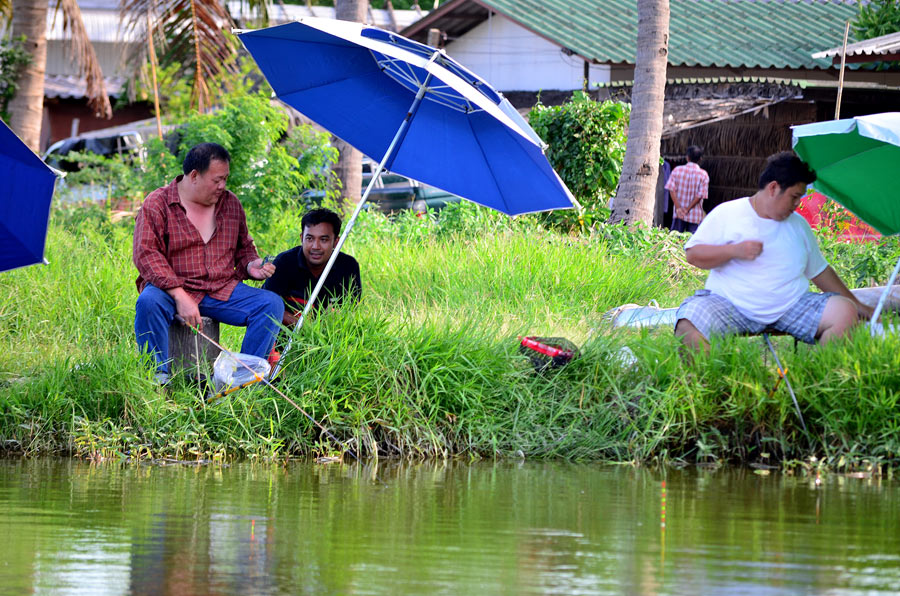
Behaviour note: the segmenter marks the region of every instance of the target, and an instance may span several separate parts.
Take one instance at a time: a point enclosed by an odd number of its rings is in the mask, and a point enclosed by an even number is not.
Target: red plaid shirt
[[[136,283],[139,293],[149,283],[163,290],[181,287],[198,303],[207,295],[218,300],[227,300],[236,285],[243,279],[248,279],[247,264],[259,257],[247,227],[245,213],[237,197],[227,190],[215,206],[216,229],[208,243],[204,243],[198,231],[188,219],[186,211],[180,201],[177,184],[183,177],[178,175],[172,183],[154,191],[147,196],[136,218],[133,245],[133,261],[139,273]]]
[[[676,199],[676,208],[685,209],[698,196],[701,200],[681,219],[686,222],[699,224],[703,219],[705,214],[702,208],[702,200],[708,198],[709,177],[706,171],[699,167],[696,163],[688,162],[687,164],[677,167],[673,170],[665,186],[665,190],[674,191]]]

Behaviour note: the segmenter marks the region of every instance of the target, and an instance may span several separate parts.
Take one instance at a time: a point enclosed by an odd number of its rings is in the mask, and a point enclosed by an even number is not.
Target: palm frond
[[[103,74],[98,60],[85,28],[81,13],[76,0],[59,0],[57,7],[63,12],[63,28],[71,33],[72,41],[72,51],[70,58],[78,67],[86,82],[86,92],[88,99],[88,104],[98,116],[105,118],[112,118],[112,110]]]
[[[7,29],[11,21],[12,15],[12,0],[0,0],[0,31]]]
[[[142,39],[147,36],[146,17],[148,10],[154,17],[154,31],[158,33],[159,63],[163,67],[178,63],[180,76],[192,76],[194,80],[193,91],[194,101],[201,110],[208,106],[209,84],[224,70],[234,71],[235,41],[228,33],[235,24],[221,2],[214,0],[121,0],[120,13],[124,26]],[[142,60],[133,64],[137,65],[144,64]]]

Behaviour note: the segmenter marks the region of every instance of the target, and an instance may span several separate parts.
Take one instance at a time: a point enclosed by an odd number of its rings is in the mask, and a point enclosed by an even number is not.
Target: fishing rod
[[[276,387],[264,376],[260,375],[241,360],[235,356],[235,354],[202,332],[199,328],[189,325],[181,315],[176,314],[174,319],[183,325],[187,325],[190,329],[216,347],[231,356],[242,366],[254,375],[254,379],[237,387],[232,388],[222,393],[215,395],[214,398],[220,397],[254,383],[261,382],[265,384],[283,398],[319,428],[324,433],[331,439],[339,445],[356,460],[358,461],[357,455],[344,443],[335,436],[314,418]]]
[[[773,356],[778,370],[779,381],[783,378],[788,389],[805,435],[808,437],[809,435],[798,401],[788,378],[787,377],[787,369],[783,367],[779,358],[771,341],[768,333],[763,333],[762,335],[766,344]],[[770,395],[771,396],[777,388],[778,384],[777,381],[775,387]]]

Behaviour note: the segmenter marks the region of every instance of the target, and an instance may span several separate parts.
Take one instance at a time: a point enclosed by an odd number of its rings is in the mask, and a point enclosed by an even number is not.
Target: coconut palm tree
[[[47,0],[14,0],[0,2],[0,15],[6,9],[6,16],[12,13],[12,36],[25,36],[25,47],[32,57],[31,62],[24,66],[17,82],[18,90],[9,105],[10,120],[9,125],[27,145],[35,151],[39,149],[41,127],[43,114],[44,82],[46,63],[46,33],[49,5]],[[78,66],[87,83],[88,104],[100,117],[111,118],[112,111],[103,76],[95,53],[86,32],[77,0],[58,0],[56,10],[62,14],[64,29],[70,32],[72,39],[71,55]]]
[[[660,145],[663,123],[664,96],[668,53],[669,17],[669,0],[638,0],[638,32],[632,96],[632,108],[622,172],[617,193],[612,206],[611,222],[642,222],[652,225],[660,154]]]
[[[339,158],[335,171],[341,182],[341,204],[345,206],[355,205],[361,200],[362,165],[362,153],[357,149],[337,138],[335,145],[339,152]],[[335,0],[335,14],[337,19],[358,22],[365,22],[368,5],[368,0]]]

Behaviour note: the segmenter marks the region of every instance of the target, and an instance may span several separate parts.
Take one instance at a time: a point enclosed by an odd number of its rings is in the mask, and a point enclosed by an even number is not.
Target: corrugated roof
[[[807,86],[808,81],[804,80],[782,78],[778,77],[752,76],[740,76],[736,77],[688,77],[667,79],[666,86],[679,85],[700,85],[723,84],[754,83],[769,83],[802,88]],[[625,80],[627,81],[601,82],[593,84],[597,88],[633,87],[634,80]]]
[[[900,32],[893,33],[849,44],[846,49],[846,57],[851,58],[860,58],[872,61],[883,59],[894,60],[896,55],[900,53]],[[832,58],[835,62],[839,63],[843,48],[842,45],[823,51],[814,53],[812,57],[816,59]],[[861,60],[853,60],[858,63]]]
[[[676,66],[790,68],[831,68],[830,60],[812,58],[812,53],[819,49],[842,43],[845,22],[857,16],[857,0],[671,0],[670,8],[669,65]],[[594,63],[617,64],[634,64],[637,33],[637,0],[455,0],[439,8],[426,20],[428,26],[441,28],[443,18],[449,23],[455,18],[454,12],[467,11],[470,15],[474,6],[488,7],[539,35]],[[407,31],[418,38],[422,35],[421,27],[413,26]],[[484,20],[488,14],[485,8],[477,19]]]
[[[50,98],[81,98],[86,97],[86,83],[83,77],[71,75],[45,75],[44,96]],[[118,97],[121,93],[125,83],[125,79],[121,77],[104,77],[109,96]]]
[[[298,5],[273,2],[268,11],[270,21],[274,23],[280,23],[293,21],[303,17],[335,18],[335,10],[334,6]],[[428,11],[420,10],[399,10],[373,9],[367,11],[366,24],[373,25],[381,28],[392,29],[395,22],[398,31],[410,25],[428,14]],[[234,19],[250,18],[254,16],[249,10],[248,4],[239,0],[231,0],[226,4]]]
[[[133,42],[136,38],[134,31],[127,31],[121,26],[120,13],[117,7],[118,0],[96,0],[90,4],[78,2],[88,37],[95,43],[105,42],[110,43]],[[302,17],[313,16],[323,18],[334,18],[335,11],[334,7],[295,5],[287,5],[276,3],[269,10],[270,21],[277,23],[292,21]],[[371,9],[367,14],[368,23],[382,28],[391,29],[395,21],[398,30],[406,27],[428,14],[425,10],[393,10],[393,22],[390,11],[382,9]],[[48,40],[67,40],[71,38],[69,31],[64,31],[62,14],[56,12],[54,3],[48,12],[47,21],[47,30]],[[227,3],[233,17],[239,20],[254,17],[247,4],[238,0],[232,0]]]
[[[120,25],[119,10],[97,9],[82,9],[81,14],[88,37],[93,43],[118,43],[126,41],[134,41],[135,35],[124,30]],[[61,11],[58,12],[51,8],[47,15],[47,39],[50,41],[71,39],[71,32],[63,28],[64,19]]]

